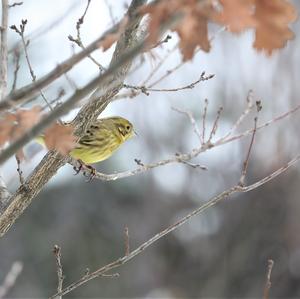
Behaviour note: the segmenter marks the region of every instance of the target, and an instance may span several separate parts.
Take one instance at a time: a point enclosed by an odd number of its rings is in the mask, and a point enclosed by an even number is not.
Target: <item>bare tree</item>
[[[0,164],[16,155],[18,167],[17,172],[21,184],[11,195],[0,176],[0,235],[4,236],[15,222],[31,204],[43,188],[62,166],[68,163],[76,167],[77,161],[67,155],[58,147],[49,151],[28,177],[24,178],[21,168],[22,147],[57,122],[64,125],[60,118],[79,105],[80,110],[70,124],[72,128],[71,132],[77,139],[83,136],[110,103],[118,99],[133,98],[141,94],[148,96],[153,93],[176,93],[194,89],[200,84],[204,86],[206,82],[214,79],[214,74],[207,74],[202,70],[196,80],[185,85],[175,86],[157,87],[157,84],[172,74],[177,73],[184,64],[200,51],[208,52],[211,47],[211,41],[225,30],[238,33],[250,28],[256,30],[254,46],[257,50],[264,50],[270,54],[276,49],[282,48],[294,36],[288,25],[296,19],[296,10],[288,1],[278,1],[277,5],[287,8],[281,12],[282,23],[278,24],[276,14],[268,9],[267,4],[253,0],[243,4],[238,1],[217,1],[221,7],[216,7],[216,1],[163,1],[154,1],[149,4],[146,0],[132,0],[123,18],[117,23],[113,13],[113,4],[107,4],[113,26],[88,45],[84,45],[81,30],[92,0],[88,0],[83,13],[76,23],[76,36],[69,35],[70,42],[79,47],[79,52],[60,63],[51,71],[38,79],[32,65],[28,51],[29,38],[26,34],[27,20],[23,19],[19,25],[9,25],[8,20],[9,9],[18,6],[22,7],[22,3],[16,2],[9,5],[8,1],[2,0],[2,22],[1,27],[0,68],[0,144],[3,148],[0,153]],[[247,184],[246,179],[257,132],[296,113],[300,109],[300,104],[265,122],[258,123],[262,106],[261,101],[257,100],[253,92],[249,92],[245,107],[229,130],[221,137],[217,136],[223,110],[223,106],[218,110],[210,130],[207,122],[208,100],[206,100],[202,114],[201,127],[193,112],[173,107],[175,111],[185,116],[190,124],[198,145],[184,153],[176,152],[169,157],[152,163],[145,163],[139,159],[135,159],[137,167],[132,170],[109,174],[97,172],[92,174],[96,180],[112,181],[137,175],[164,165],[178,163],[203,171],[207,170],[207,166],[191,161],[203,153],[237,140],[246,139],[248,144],[242,163],[241,175],[233,186],[213,197],[204,204],[147,240],[131,252],[128,228],[125,234],[125,255],[90,273],[86,273],[77,281],[64,288],[60,248],[55,245],[54,254],[56,259],[58,279],[57,293],[50,298],[61,297],[94,278],[107,275],[108,271],[119,267],[128,262],[154,243],[198,215],[234,194],[248,192],[261,186],[284,172],[300,160],[300,155],[296,156],[272,172],[253,183]],[[175,31],[179,37],[179,41],[139,85],[124,84],[127,77],[139,67],[131,67],[136,58],[153,55],[153,49],[164,46],[171,38],[168,31]],[[88,59],[97,66],[100,73],[81,88],[69,78],[68,72],[84,59]],[[64,96],[62,91],[52,102],[47,99],[44,90],[61,76],[65,76],[74,89],[59,105],[54,106]],[[153,81],[154,76],[168,57],[179,49],[182,53],[182,61],[172,69]],[[17,88],[16,84],[20,63],[20,52],[24,52],[25,58],[32,80],[30,84]],[[104,51],[117,42],[108,67],[103,66],[91,53],[100,48]],[[15,57],[12,90],[7,92],[8,81],[7,66],[9,53]],[[8,25],[22,42],[9,52],[7,43]],[[32,100],[38,95],[50,112],[42,114],[40,108],[33,107]],[[209,37],[207,26],[208,21],[221,25],[221,30]],[[252,127],[237,133],[246,118],[250,118],[254,114],[254,123]],[[271,267],[264,295],[267,299],[269,293]],[[82,174],[91,176],[90,170],[85,168]],[[270,27],[274,32],[273,38],[268,38]],[[64,144],[64,140],[59,140],[60,136],[56,136],[58,143]],[[80,107],[80,102],[87,98],[85,104]],[[237,12],[231,11],[234,6]]]

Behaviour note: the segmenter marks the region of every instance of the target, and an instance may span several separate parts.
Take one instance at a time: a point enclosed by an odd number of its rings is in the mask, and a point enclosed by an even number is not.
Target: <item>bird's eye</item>
[[[128,124],[126,127],[127,132],[128,131],[130,130],[130,126]]]

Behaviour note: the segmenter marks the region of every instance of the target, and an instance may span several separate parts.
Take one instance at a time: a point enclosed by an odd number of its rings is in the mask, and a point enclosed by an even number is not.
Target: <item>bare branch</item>
[[[223,109],[223,107],[220,107],[217,112],[217,116],[216,117],[211,131],[210,134],[208,141],[208,143],[211,143],[213,137],[216,133],[218,127],[218,123],[221,115],[221,113]]]
[[[126,226],[124,230],[125,242],[125,254],[126,256],[129,255],[130,251],[129,234],[129,230],[127,226]]]
[[[78,0],[67,7],[61,14],[57,14],[53,20],[49,23],[44,26],[39,27],[28,35],[27,38],[28,38],[32,41],[43,35],[46,35],[48,32],[61,25],[61,24],[69,15],[73,13],[74,9],[81,3]],[[8,51],[8,55],[17,50],[21,47],[21,41],[17,41]]]
[[[76,24],[77,37],[76,40],[73,36],[69,35],[68,38],[71,41],[75,43],[81,48],[82,48],[84,51],[85,47],[82,42],[80,28],[81,30],[81,26],[84,22],[84,19],[88,10],[91,0],[87,0],[87,5],[82,16],[79,18]],[[92,57],[91,54],[90,54],[86,56],[94,63],[95,63],[100,70],[100,71],[104,71],[106,69]]]
[[[202,119],[202,144],[206,143],[205,142],[206,125],[206,120],[208,105],[208,99],[205,99],[205,103]]]
[[[163,89],[157,89],[144,86],[136,86],[124,84],[123,87],[133,90],[138,91],[147,95],[148,97],[150,91],[151,92],[175,92],[188,89],[193,89],[197,84],[201,82],[206,81],[213,78],[214,76],[215,75],[211,75],[205,76],[205,72],[203,72],[200,77],[200,78],[193,82],[187,85],[181,87],[168,89],[161,88]],[[135,95],[136,94],[132,95],[135,96]]]
[[[274,261],[271,259],[268,260],[267,278],[265,285],[263,296],[263,299],[269,299],[269,294],[271,286],[271,275],[274,264]]]
[[[62,265],[61,260],[61,249],[58,245],[54,245],[53,253],[55,257],[57,270],[58,282],[57,291],[58,293],[62,291],[63,286],[63,282],[64,278]],[[56,297],[59,299],[60,299],[63,297],[61,296]]]
[[[140,160],[136,160],[137,164],[141,167],[135,169],[117,173],[110,174],[106,174],[98,172],[96,173],[95,178],[105,181],[112,181],[125,178],[146,172],[154,168],[166,165],[180,162],[185,161],[189,161],[201,154],[212,148],[240,139],[253,134],[254,129],[250,129],[240,134],[224,139],[223,137],[218,140],[214,143],[202,143],[200,147],[192,150],[191,152],[174,156],[157,162],[146,164],[142,163]],[[294,108],[262,124],[256,128],[256,131],[262,129],[271,124],[281,120],[291,115],[296,112],[300,109],[300,104]],[[199,165],[204,171],[207,167]]]
[[[19,177],[19,178],[21,185],[23,185],[25,180],[24,181],[23,173],[21,169],[21,161],[17,153],[15,156],[17,164],[17,170]]]
[[[75,64],[79,63],[83,59],[89,54],[95,50],[97,50],[102,41],[104,40],[107,35],[117,32],[121,23],[120,22],[108,30],[83,50],[56,66],[55,68],[46,75],[35,81],[35,83],[30,84],[12,92],[6,96],[0,104],[0,111],[4,110],[33,97],[42,89],[50,84],[55,80],[65,73],[71,70]]]
[[[168,51],[166,55],[161,59],[160,60],[158,64],[157,62],[156,68],[155,66],[149,75],[143,82],[141,85],[146,85],[152,78],[163,65],[166,61],[178,48],[178,44],[179,46],[178,42],[172,49]],[[156,84],[151,84],[150,87],[152,87]]]
[[[59,106],[57,107],[38,123],[34,126],[28,131],[24,133],[21,137],[11,144],[0,153],[0,164],[7,160],[9,158],[16,152],[25,145],[31,140],[39,134],[52,123],[60,117],[66,113],[78,102],[86,96],[92,91],[100,85],[104,83],[106,79],[107,79],[130,60],[137,55],[143,46],[143,43],[141,43],[127,53],[122,56],[117,63],[112,65],[103,73],[98,76],[84,87],[82,89],[78,89],[72,96]],[[90,99],[90,103],[95,100],[99,100],[99,96],[95,92]],[[90,118],[93,113],[88,114],[84,113],[83,116]],[[103,110],[109,102],[106,102],[103,106],[99,107]],[[115,90],[114,93],[118,91],[119,90]],[[85,130],[84,128],[82,134]]]
[[[13,92],[16,88],[17,81],[19,69],[20,69],[20,52],[17,48],[16,50],[13,57],[14,57],[15,68],[14,73],[12,88],[12,90]]]
[[[4,298],[12,287],[14,286],[17,279],[23,269],[23,263],[17,261],[13,263],[10,270],[7,274],[2,285],[0,287],[0,298]]]
[[[13,4],[9,5],[9,8],[12,8],[18,6],[20,6],[24,3],[22,2],[14,2]]]
[[[278,176],[278,175],[283,173],[289,168],[293,165],[300,160],[300,154],[284,166],[272,173],[268,176],[262,179],[251,185],[242,187],[238,184],[230,188],[216,196],[212,198],[204,204],[190,213],[185,216],[175,223],[158,233],[125,256],[119,258],[113,262],[104,266],[89,274],[84,276],[75,282],[71,284],[65,288],[60,292],[50,297],[50,299],[54,299],[58,296],[64,295],[69,293],[75,289],[91,280],[101,276],[105,273],[113,269],[118,268],[146,250],[146,249],[166,235],[177,229],[188,221],[192,218],[202,213],[208,209],[223,201],[232,195],[237,193],[248,192],[255,189]]]
[[[2,100],[5,96],[7,92],[7,69],[8,57],[7,38],[8,16],[8,0],[2,0],[2,14],[1,25],[0,32],[1,30],[0,49],[0,100]]]
[[[242,172],[239,183],[242,186],[246,185],[245,184],[245,180],[247,172],[249,161],[250,156],[253,145],[256,132],[257,128],[257,117],[255,117],[254,122],[254,127],[252,135],[250,144],[248,150],[246,158],[243,164]]]
[[[28,50],[29,41],[30,40],[26,41],[24,36],[26,24],[27,24],[27,20],[22,20],[20,27],[20,29],[18,29],[15,25],[11,26],[11,30],[12,29],[17,33],[20,35],[22,42],[25,54],[26,61],[32,78],[32,82],[36,82],[36,76],[32,67],[31,63],[29,59]],[[45,102],[49,109],[52,111],[53,109],[52,107],[46,98],[42,90],[40,88],[39,92],[42,98]]]
[[[181,113],[187,116],[189,119],[193,128],[195,135],[197,136],[200,141],[200,144],[202,140],[201,135],[201,134],[198,127],[195,119],[193,115],[190,111],[186,111],[178,109],[179,108],[172,107],[173,110],[177,112]]]
[[[298,105],[292,109],[274,118],[273,118],[266,122],[262,124],[257,127],[257,131],[262,129],[274,123],[286,118],[287,117],[293,114],[299,110],[300,108],[300,104]],[[253,129],[251,129],[239,134],[237,134],[231,137],[226,138],[228,139],[221,138],[217,141],[214,144],[214,146],[221,144],[229,143],[230,142],[241,138],[249,135],[253,133]]]
[[[223,138],[225,139],[229,137],[241,124],[247,116],[252,110],[254,106],[253,96],[253,92],[251,89],[248,93],[246,100],[247,104],[247,106],[246,108],[238,119],[234,124],[229,131]]]
[[[144,4],[147,0],[132,0],[127,14],[130,20],[124,33],[120,38],[117,43],[113,57],[109,67],[104,73],[90,83],[89,86],[93,88],[93,84],[99,83],[98,88],[95,93],[91,96],[91,100],[83,107],[75,119],[73,124],[76,129],[75,133],[80,136],[85,132],[85,128],[91,124],[105,108],[122,86],[125,78],[129,71],[133,58],[139,54],[143,48],[144,41],[138,38],[137,33],[141,17],[135,14],[137,8]],[[43,187],[57,171],[58,169],[66,163],[67,159],[54,151],[49,151],[23,185],[8,199],[8,203],[0,211],[0,237],[6,233],[16,220],[30,204]],[[74,97],[73,100],[65,103],[55,109],[49,115],[54,118],[59,117],[63,110],[71,108],[75,101]],[[42,128],[42,124],[40,128],[35,127],[36,133]],[[18,146],[14,145],[16,149],[21,143],[26,141],[26,137]],[[81,97],[77,90],[76,96]],[[62,110],[57,110],[62,106]],[[43,84],[46,82],[44,78]],[[9,156],[9,152],[5,153]],[[43,126],[47,125],[44,122]]]

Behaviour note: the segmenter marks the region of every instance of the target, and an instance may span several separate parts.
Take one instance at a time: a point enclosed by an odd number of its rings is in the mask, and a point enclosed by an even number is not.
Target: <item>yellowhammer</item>
[[[82,138],[80,138],[75,148],[70,151],[69,155],[74,158],[77,159],[85,164],[91,164],[99,162],[104,160],[110,157],[123,143],[134,135],[134,131],[133,126],[127,119],[117,116],[113,117],[110,117],[98,119],[93,123]],[[39,144],[45,145],[44,138],[43,134],[36,139]]]

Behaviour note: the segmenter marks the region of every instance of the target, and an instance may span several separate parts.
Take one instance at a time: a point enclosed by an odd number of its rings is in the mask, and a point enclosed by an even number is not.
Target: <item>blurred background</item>
[[[140,175],[112,182],[93,181],[87,184],[82,174],[75,176],[71,165],[64,166],[0,242],[0,282],[4,278],[14,261],[21,261],[25,267],[8,296],[14,298],[34,298],[47,297],[56,293],[57,281],[55,261],[52,251],[54,244],[61,246],[65,281],[65,286],[82,276],[87,268],[92,271],[124,255],[124,228],[128,226],[131,250],[208,200],[238,182],[250,140],[248,137],[207,151],[192,162],[207,166],[207,171],[181,164],[174,164],[154,169]],[[102,278],[96,279],[68,294],[68,298],[193,298],[234,298],[261,298],[266,280],[267,262],[270,257],[275,263],[272,275],[271,297],[284,298],[300,297],[300,204],[299,165],[267,184],[251,192],[232,197],[192,219],[186,224],[161,240],[127,264],[116,270],[120,274],[120,278]],[[139,136],[128,142],[111,158],[97,166],[98,171],[112,173],[136,168],[135,158],[146,164],[173,156],[177,152],[187,152],[199,145],[188,118],[170,108],[191,110],[201,128],[204,100],[208,98],[207,131],[211,129],[219,107],[223,107],[215,140],[225,134],[244,111],[249,90],[253,90],[253,100],[261,100],[262,108],[257,122],[261,124],[299,105],[300,25],[298,20],[291,26],[297,37],[281,51],[277,51],[269,57],[252,49],[253,31],[236,36],[211,26],[209,34],[213,37],[211,53],[198,52],[194,58],[157,84],[154,88],[177,88],[197,80],[202,72],[216,75],[213,79],[200,83],[193,89],[174,92],[154,92],[112,102],[102,115],[122,115],[133,122]],[[22,19],[27,19],[26,35],[30,40],[28,50],[32,66],[38,79],[79,49],[68,40],[68,35],[76,36],[76,23],[88,3],[82,0],[48,1],[25,0],[23,4],[10,9],[9,25],[19,25]],[[299,153],[299,112],[292,115],[265,128],[257,133],[250,161],[246,183],[255,182],[277,169]],[[172,39],[166,44],[137,59],[126,84],[141,85],[157,65],[163,64],[148,84],[153,83],[181,62],[181,55],[176,49],[177,37],[172,33]],[[87,45],[123,16],[129,1],[92,0],[81,30],[82,42]],[[60,102],[73,92],[75,86],[83,86],[100,72],[96,65],[86,59],[44,91],[48,99],[54,99],[63,88],[65,94]],[[26,147],[27,160],[21,164],[26,177],[47,151],[33,143]],[[0,170],[11,192],[19,186],[15,160],[11,159]],[[17,88],[32,82],[21,47],[21,65]],[[106,67],[109,63],[113,48],[103,54],[100,50],[92,56]],[[256,113],[252,113],[237,131],[241,132],[252,127]],[[20,40],[15,32],[9,31],[9,46],[12,50]],[[13,80],[14,62],[12,52],[9,63],[10,85]],[[79,107],[64,118],[69,121],[77,113]],[[38,97],[34,103],[45,105]],[[123,90],[120,94],[128,94],[128,90]],[[299,2],[291,1],[299,8]]]

